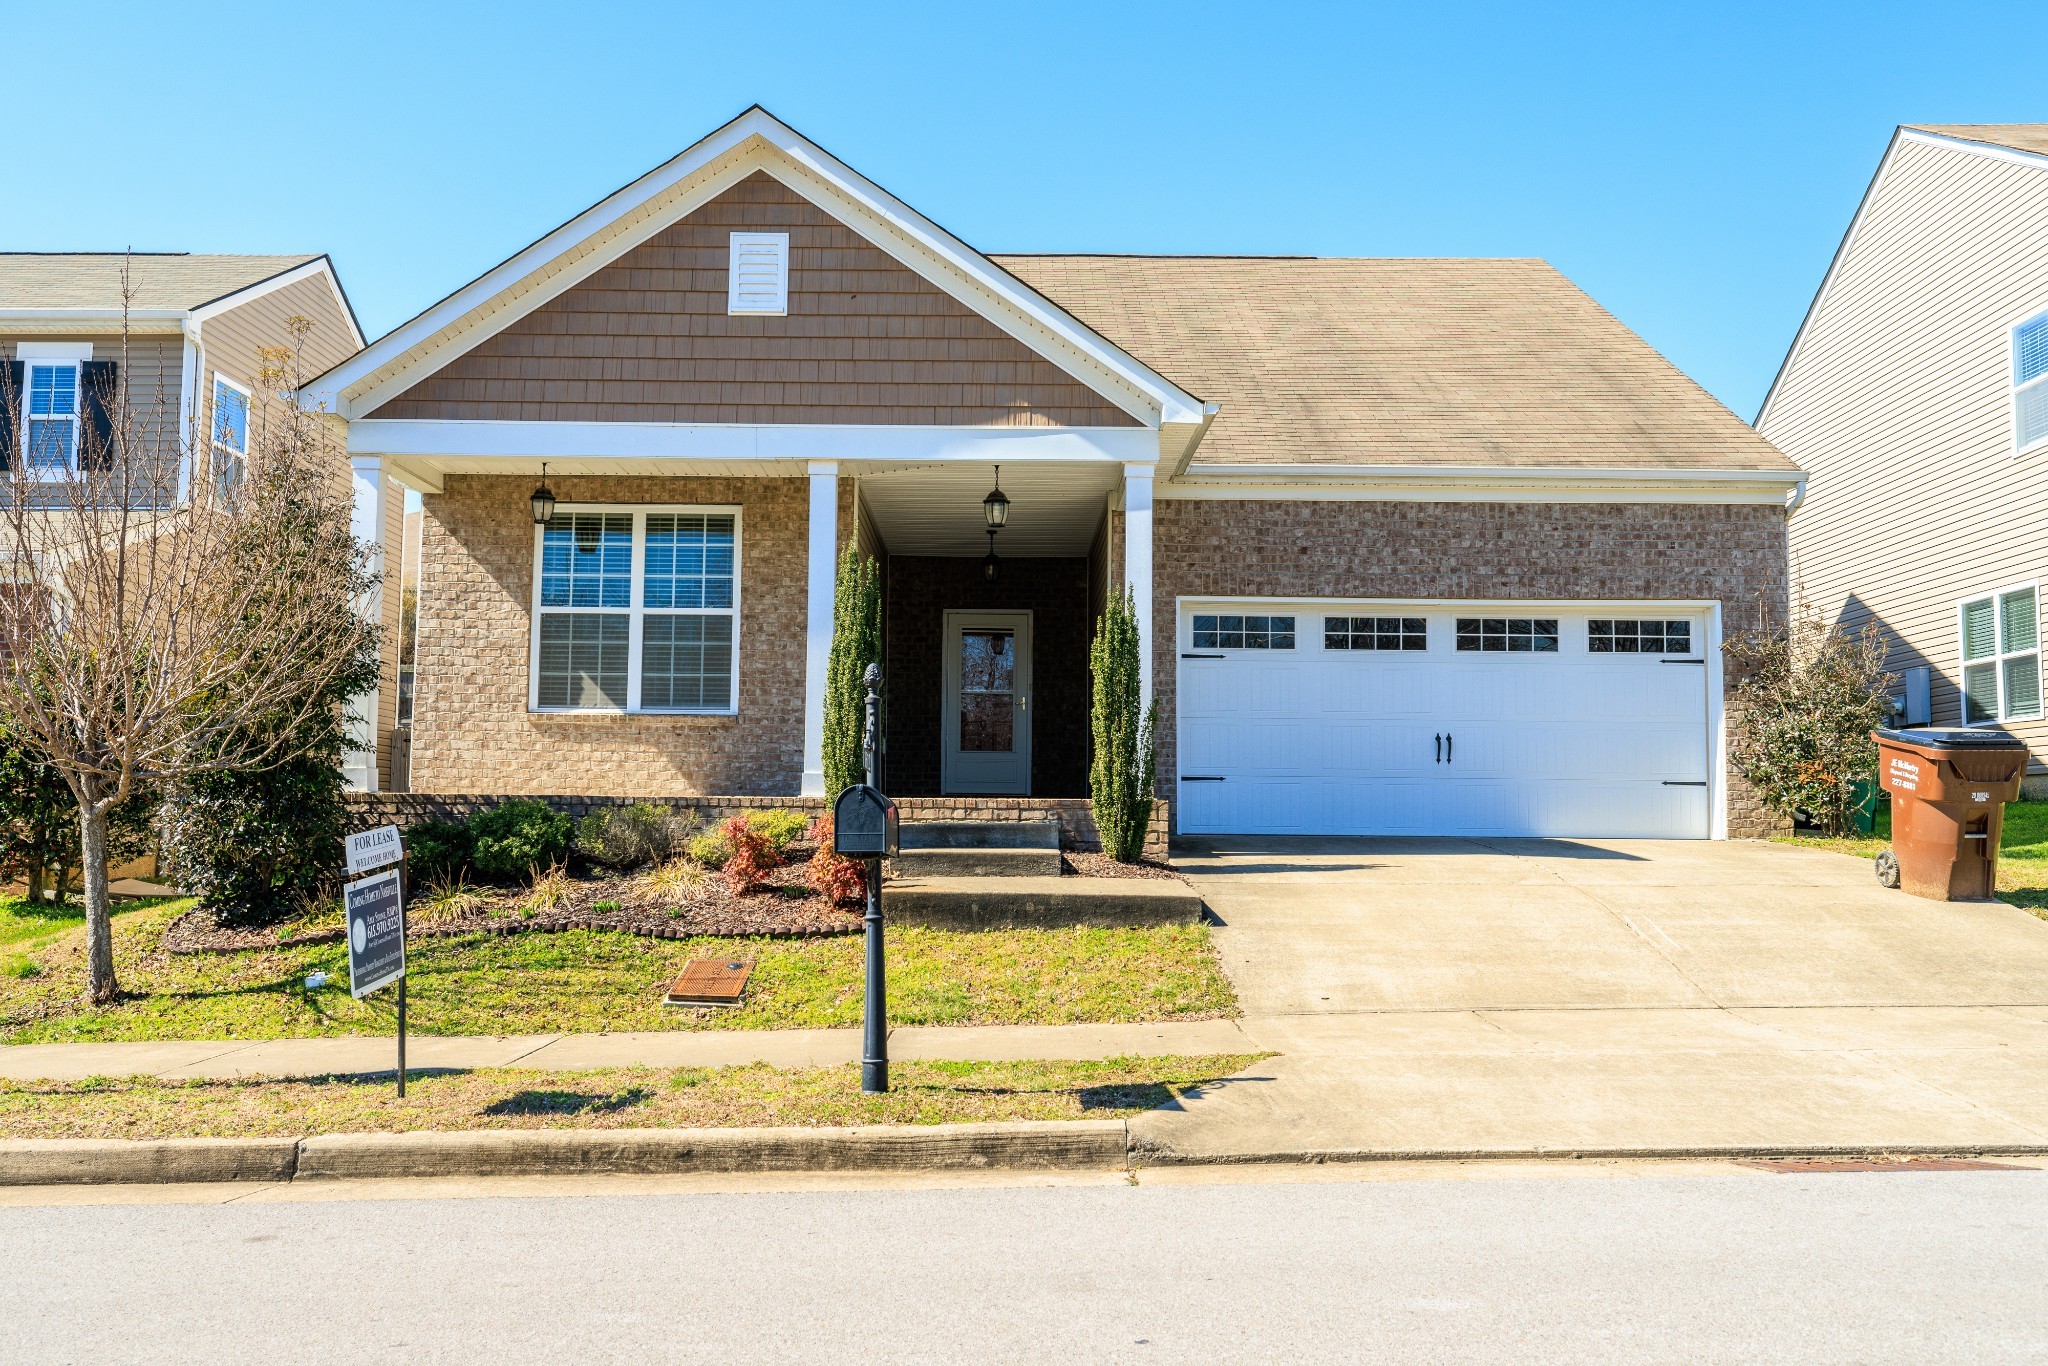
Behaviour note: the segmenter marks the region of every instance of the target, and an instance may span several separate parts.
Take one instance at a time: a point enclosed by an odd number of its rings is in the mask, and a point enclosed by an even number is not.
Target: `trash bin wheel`
[[[1900,871],[1898,861],[1895,855],[1889,848],[1877,854],[1875,861],[1875,870],[1877,878],[1884,887],[1894,889],[1900,886]]]

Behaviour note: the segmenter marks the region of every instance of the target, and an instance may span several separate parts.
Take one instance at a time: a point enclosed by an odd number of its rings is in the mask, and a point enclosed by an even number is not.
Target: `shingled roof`
[[[1550,266],[1539,260],[997,255],[990,258],[1171,380],[1222,409],[1190,467],[1236,464],[1550,467],[1791,471],[1792,462]]]
[[[2040,155],[2048,155],[2048,123],[2022,124],[1948,125],[1927,124],[1907,125],[1911,129],[1966,141],[1977,142]]]
[[[127,267],[131,308],[184,310],[198,307],[320,258],[315,255],[198,255],[179,253],[46,253],[0,252],[0,308],[121,308],[123,301],[123,268]]]

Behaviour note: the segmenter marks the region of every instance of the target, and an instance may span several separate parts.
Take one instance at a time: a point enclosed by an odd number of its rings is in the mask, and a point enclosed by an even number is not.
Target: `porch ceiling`
[[[994,482],[993,466],[953,464],[881,474],[866,474],[859,480],[860,497],[891,554],[979,558],[988,548],[982,501]],[[1121,484],[1121,470],[1113,463],[1003,466],[1000,485],[1011,501],[1007,526],[997,538],[997,554],[1009,558],[1086,555],[1105,516],[1108,494]]]

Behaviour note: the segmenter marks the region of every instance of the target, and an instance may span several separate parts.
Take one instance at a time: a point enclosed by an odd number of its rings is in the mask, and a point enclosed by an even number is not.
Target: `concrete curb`
[[[254,1181],[271,1182],[291,1180],[297,1165],[300,1140],[293,1138],[221,1139],[216,1137],[140,1141],[112,1139],[45,1140],[0,1140],[0,1185],[44,1185]]]
[[[1790,1158],[1846,1159],[1936,1156],[1949,1157],[2048,1157],[2048,1144],[1844,1144],[1637,1146],[1549,1148],[1543,1147],[1368,1149],[1317,1149],[1263,1152],[1203,1153],[1182,1152],[1133,1136],[1127,1158],[1132,1167],[1174,1167],[1254,1165],[1310,1165],[1389,1162],[1628,1160]]]
[[[108,1184],[509,1175],[662,1174],[697,1172],[1120,1169],[1126,1164],[1128,1133],[1123,1120],[809,1128],[514,1130],[312,1136],[298,1139],[0,1140],[0,1185]]]

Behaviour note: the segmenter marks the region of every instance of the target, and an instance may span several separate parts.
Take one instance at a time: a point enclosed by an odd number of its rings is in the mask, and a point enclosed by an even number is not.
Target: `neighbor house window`
[[[22,404],[24,415],[26,469],[36,478],[57,478],[76,470],[80,435],[80,364],[74,361],[29,360],[24,365]]]
[[[1324,649],[1329,650],[1360,651],[1427,651],[1426,619],[1414,617],[1351,617],[1325,616],[1324,621]]]
[[[2043,716],[2038,634],[2037,592],[2032,585],[1966,601],[1960,609],[1961,654],[1963,661],[1963,720],[1966,725]]]
[[[1458,618],[1456,622],[1456,650],[1461,651],[1557,653],[1559,646],[1558,619],[1502,618]]]
[[[2014,417],[2016,445],[2022,450],[2048,439],[2048,313],[2042,313],[2013,329]]]
[[[1684,620],[1616,619],[1594,619],[1589,622],[1588,647],[1590,653],[1641,653],[1665,655],[1690,655],[1692,651],[1691,622]]]
[[[1198,614],[1193,617],[1193,649],[1256,649],[1291,650],[1295,648],[1295,618],[1290,615],[1220,615]]]
[[[216,373],[213,383],[213,413],[212,430],[213,474],[216,492],[225,498],[240,485],[246,473],[250,403],[250,391]]]
[[[738,512],[733,509],[562,507],[539,531],[531,704],[537,709],[723,713],[735,710],[738,591]]]

